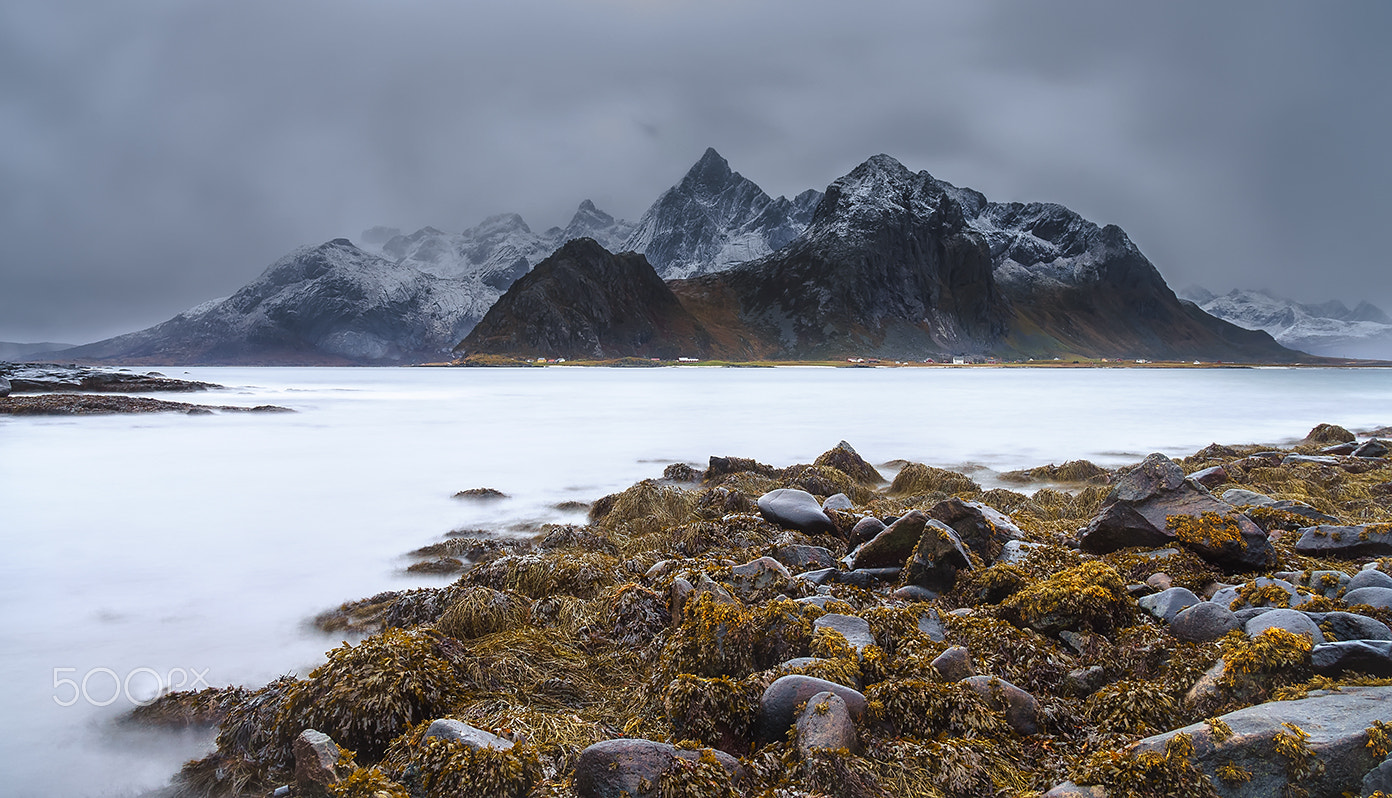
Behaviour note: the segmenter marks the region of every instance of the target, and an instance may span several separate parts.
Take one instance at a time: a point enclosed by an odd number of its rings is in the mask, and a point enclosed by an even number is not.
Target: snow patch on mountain
[[[1212,315],[1244,328],[1266,331],[1283,345],[1313,354],[1334,357],[1392,359],[1392,319],[1380,309],[1367,302],[1361,302],[1351,310],[1339,300],[1318,304],[1301,303],[1264,290],[1235,289],[1225,295],[1215,295],[1199,286],[1192,286],[1182,290],[1181,295]]]

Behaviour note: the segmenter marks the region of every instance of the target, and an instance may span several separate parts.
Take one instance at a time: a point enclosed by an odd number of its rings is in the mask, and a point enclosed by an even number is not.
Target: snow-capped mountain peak
[[[1352,311],[1338,299],[1319,304],[1299,303],[1266,290],[1235,289],[1224,295],[1215,295],[1199,286],[1192,286],[1183,290],[1182,295],[1210,314],[1244,328],[1266,331],[1285,346],[1322,356],[1382,359],[1392,359],[1392,320],[1380,309],[1363,300]]]

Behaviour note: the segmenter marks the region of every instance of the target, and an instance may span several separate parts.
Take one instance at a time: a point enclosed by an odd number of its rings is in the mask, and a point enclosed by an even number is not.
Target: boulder
[[[9,396],[12,390],[12,386],[10,382],[6,377],[0,375],[0,398],[7,397]]]
[[[1392,795],[1392,756],[1382,761],[1379,765],[1368,772],[1363,779],[1361,797],[1370,798],[1380,792],[1385,796]]]
[[[1387,457],[1389,450],[1387,442],[1379,439],[1372,439],[1360,445],[1350,453],[1355,457],[1378,458],[1383,458]]]
[[[1156,453],[1151,455],[1119,481],[1079,539],[1081,548],[1089,553],[1102,554],[1128,547],[1182,544],[1204,559],[1230,572],[1261,570],[1275,562],[1275,554],[1264,531],[1231,505],[1214,497],[1204,489],[1186,481],[1182,469],[1165,455]]]
[[[1309,601],[1310,595],[1299,593],[1293,584],[1284,580],[1265,577],[1259,577],[1246,585],[1225,587],[1217,591],[1209,600],[1232,608],[1236,604],[1234,612],[1249,607],[1296,607]],[[1244,598],[1241,593],[1242,588],[1250,592],[1248,597]],[[1262,593],[1253,593],[1254,589]]]
[[[1345,428],[1336,424],[1321,423],[1312,428],[1303,441],[1310,444],[1322,443],[1335,444],[1356,441],[1356,436]]]
[[[821,505],[812,494],[802,490],[786,488],[773,490],[760,496],[757,502],[757,507],[764,518],[770,522],[784,528],[791,528],[807,533],[835,533],[835,525],[822,509]]]
[[[922,602],[931,601],[939,597],[939,592],[931,590],[927,588],[916,585],[905,585],[895,589],[892,595],[896,598],[904,601],[913,602]]]
[[[792,577],[787,568],[779,561],[771,557],[760,557],[749,562],[734,566],[731,570],[731,583],[742,594],[753,593],[768,588],[786,585]]]
[[[1277,501],[1270,496],[1245,489],[1235,488],[1222,492],[1221,500],[1235,506],[1254,506],[1261,507],[1273,505]]]
[[[577,798],[656,798],[660,793],[660,779],[681,760],[695,762],[712,757],[726,770],[733,782],[743,778],[743,769],[738,760],[723,751],[707,748],[693,750],[679,749],[670,744],[642,739],[613,739],[593,744],[580,753],[574,769],[574,784]]]
[[[1004,546],[1008,541],[1020,539],[1023,535],[1009,517],[986,505],[975,501],[966,501],[953,497],[940,502],[929,510],[927,515],[946,524],[956,532],[958,539],[986,562],[994,561],[1002,552]]]
[[[957,572],[972,569],[971,558],[967,550],[951,528],[933,518],[924,528],[922,535],[905,564],[900,580],[902,585],[915,585],[937,592],[949,590],[955,585]]]
[[[1293,609],[1273,609],[1247,621],[1243,630],[1251,637],[1255,637],[1267,629],[1278,628],[1294,634],[1309,636],[1316,645],[1324,643],[1325,639],[1317,624],[1304,613]]]
[[[956,682],[977,675],[968,649],[961,646],[952,646],[932,660],[931,664],[945,681]]]
[[[1386,721],[1388,701],[1392,701],[1392,687],[1344,687],[1339,693],[1317,692],[1301,700],[1264,703],[1220,716],[1231,734],[1217,735],[1206,721],[1143,739],[1134,746],[1133,752],[1162,754],[1175,734],[1184,733],[1191,738],[1194,752],[1192,760],[1219,785],[1225,798],[1265,798],[1284,794],[1289,781],[1288,767],[1295,765],[1313,771],[1297,784],[1311,796],[1334,796],[1360,789],[1364,775],[1378,763],[1366,746],[1366,731],[1376,719]],[[1310,760],[1293,762],[1275,751],[1276,735],[1296,736],[1286,723],[1308,735],[1301,746],[1310,753]],[[1231,765],[1249,772],[1251,779],[1244,783],[1225,783],[1216,778],[1216,768]]]
[[[1020,735],[1031,735],[1038,732],[1038,702],[1031,694],[1007,681],[992,676],[976,675],[959,681],[984,697],[992,708],[1003,713],[1008,724]]]
[[[1159,592],[1167,591],[1174,586],[1172,578],[1167,574],[1163,572],[1158,572],[1151,575],[1145,580],[1145,584],[1149,587]]]
[[[437,719],[430,724],[423,739],[427,740],[434,738],[459,742],[474,750],[489,748],[497,750],[507,750],[513,747],[512,742],[489,732],[476,728],[457,720],[449,719]]]
[[[817,749],[844,749],[854,753],[860,749],[854,722],[844,699],[836,693],[825,691],[811,696],[795,722],[798,751],[805,757]]]
[[[328,785],[337,783],[339,779],[336,769],[341,753],[338,745],[327,735],[312,729],[306,729],[297,736],[293,744],[295,785],[306,795],[319,796],[326,795]]]
[[[1241,627],[1235,615],[1228,607],[1212,602],[1200,602],[1176,614],[1170,622],[1170,631],[1176,638],[1188,642],[1200,643],[1215,640]]]
[[[760,700],[759,719],[759,737],[761,744],[780,741],[794,722],[798,707],[819,693],[830,692],[842,698],[851,717],[858,720],[865,712],[867,703],[864,695],[854,689],[815,677],[794,674],[780,677],[767,687]]]
[[[1314,647],[1311,652],[1312,666],[1317,673],[1328,676],[1338,676],[1350,671],[1364,673],[1379,677],[1392,677],[1392,640],[1363,640],[1359,639],[1326,643]]]
[[[1376,569],[1365,569],[1350,577],[1344,587],[1345,592],[1368,587],[1377,587],[1392,588],[1392,576]]]
[[[1392,640],[1392,629],[1382,622],[1364,615],[1340,611],[1309,615],[1318,623],[1327,641],[1372,640]]]
[[[1346,591],[1343,599],[1348,606],[1365,605],[1380,609],[1392,609],[1392,588],[1382,587],[1363,587],[1354,590]]]
[[[1347,442],[1325,447],[1320,450],[1320,454],[1329,455],[1352,455],[1358,447],[1357,442]]]
[[[776,547],[772,552],[772,556],[791,570],[800,571],[836,567],[835,557],[828,548],[798,544],[784,544]]]
[[[1352,581],[1348,574],[1340,571],[1318,570],[1302,576],[1299,582],[1309,589],[1312,594],[1322,595],[1327,598],[1337,598],[1347,589]],[[1392,578],[1388,578],[1388,586],[1392,586]]]
[[[1224,466],[1218,465],[1188,474],[1188,479],[1207,489],[1211,489],[1228,481],[1228,473]]]
[[[872,517],[866,517],[857,522],[853,527],[850,534],[850,544],[853,548],[871,540],[886,528],[886,524],[878,518]]]
[[[1070,781],[1066,781],[1057,785],[1042,795],[1042,798],[1109,798],[1109,793],[1104,787],[1095,785],[1078,785]]]
[[[1202,602],[1192,591],[1182,587],[1172,587],[1154,594],[1140,598],[1137,602],[1141,608],[1157,618],[1169,623],[1183,610]]]
[[[928,518],[919,510],[911,510],[880,532],[872,539],[855,550],[853,560],[855,568],[902,567],[922,537]]]
[[[1337,466],[1341,462],[1338,457],[1334,456],[1316,455],[1305,455],[1291,454],[1283,457],[1281,463],[1282,466],[1288,466],[1305,464]]]
[[[859,483],[873,485],[878,485],[886,481],[881,474],[858,454],[850,444],[843,440],[835,447],[819,456],[813,463],[818,466],[828,466],[838,469]]]
[[[823,501],[821,505],[823,511],[832,510],[848,511],[853,509],[854,506],[850,498],[843,493],[835,493]]]
[[[852,647],[859,653],[867,646],[876,644],[868,622],[860,617],[834,613],[828,613],[817,618],[814,622],[814,631],[825,628],[833,630],[841,634]]]
[[[1005,543],[995,562],[1005,564],[1020,564],[1033,551],[1047,548],[1047,544],[1039,543],[1034,543],[1018,540],[1010,540]]]
[[[917,618],[917,627],[920,632],[934,642],[945,642],[945,630],[936,610],[930,610]]]

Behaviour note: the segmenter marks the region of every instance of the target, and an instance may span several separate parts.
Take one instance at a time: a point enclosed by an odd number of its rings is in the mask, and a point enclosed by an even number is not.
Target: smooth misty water
[[[587,501],[656,475],[671,461],[702,465],[711,454],[745,455],[776,466],[808,461],[845,438],[873,463],[900,458],[942,466],[1006,470],[1083,457],[1111,465],[1138,460],[1151,450],[1186,455],[1210,442],[1289,442],[1325,420],[1356,429],[1392,424],[1392,370],[652,369],[547,369],[166,369],[230,387],[190,400],[216,404],[281,404],[298,410],[294,415],[138,416],[0,420],[0,723],[0,769],[12,794],[125,795],[163,784],[183,761],[207,749],[209,737],[117,729],[113,724],[131,705],[124,693],[112,697],[119,677],[140,700],[161,680],[259,685],[285,672],[307,673],[340,639],[313,631],[306,620],[344,600],[444,580],[404,575],[405,553],[460,527],[520,531],[544,522],[581,520],[552,506],[568,499]],[[481,506],[451,499],[457,490],[487,486],[512,498]],[[64,708],[76,692],[86,678],[87,696]]]

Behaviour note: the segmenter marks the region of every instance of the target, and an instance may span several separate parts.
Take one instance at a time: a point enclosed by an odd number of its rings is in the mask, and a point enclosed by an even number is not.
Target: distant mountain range
[[[634,308],[632,291],[610,279],[587,280],[614,293],[586,291],[577,316],[576,293],[566,288],[586,264],[613,272],[595,241],[580,258],[569,246],[510,289],[461,344],[458,352],[530,356],[609,357],[677,349],[689,356],[740,359],[838,358],[855,355],[900,359],[939,358],[959,354],[1041,358],[1058,356],[1265,361],[1291,361],[1301,358],[1263,333],[1242,330],[1182,302],[1117,226],[1099,227],[1058,205],[991,204],[980,194],[907,169],[891,157],[879,154],[828,186],[807,227],[787,244],[762,258],[667,285],[695,326],[680,324],[681,341],[660,336],[661,324],[652,324],[650,340],[572,334],[577,327],[591,332],[611,328]],[[513,294],[527,291],[529,312],[516,312]],[[651,278],[631,263],[625,273],[651,284]],[[697,168],[715,172],[710,151]],[[668,298],[648,291],[653,300],[670,305]],[[564,308],[544,306],[543,297]]]
[[[1332,357],[1392,360],[1392,319],[1380,309],[1367,302],[1361,302],[1352,310],[1338,300],[1317,304],[1303,304],[1266,291],[1235,290],[1223,295],[1215,295],[1200,286],[1190,286],[1179,293],[1182,297],[1195,303],[1207,313],[1247,329],[1266,331],[1284,346],[1313,354]]]
[[[1262,333],[1240,329],[1179,300],[1119,227],[1095,225],[1058,204],[992,204],[981,194],[909,170],[888,156],[875,156],[821,192],[773,199],[711,149],[633,224],[582,201],[568,226],[535,233],[518,214],[496,215],[459,234],[426,227],[409,234],[382,227],[364,232],[361,248],[344,239],[293,251],[229,298],[207,302],[153,328],[58,352],[34,353],[45,358],[147,364],[383,364],[442,360],[456,350],[565,357],[683,353],[694,357],[795,358],[866,356],[917,359],[963,354],[1008,357],[1120,357],[1290,362],[1302,358]]]

